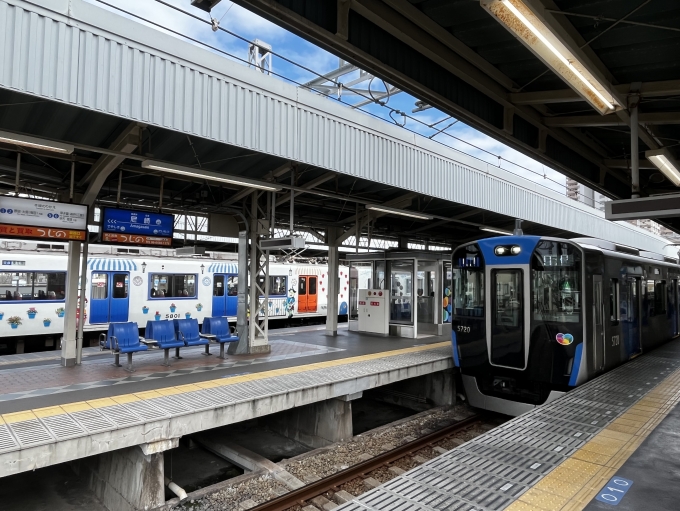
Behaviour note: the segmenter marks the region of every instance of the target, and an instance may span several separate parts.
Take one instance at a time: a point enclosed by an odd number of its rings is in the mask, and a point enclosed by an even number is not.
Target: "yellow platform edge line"
[[[222,386],[226,386],[244,382],[264,379],[289,374],[293,374],[389,357],[446,347],[451,344],[447,341],[437,343],[370,354],[273,370],[225,378],[213,379],[185,385],[164,387],[154,390],[115,395],[106,398],[69,403],[59,406],[53,406],[0,415],[0,424],[21,422],[39,417],[47,417],[94,408],[98,408],[137,401],[144,400]]]
[[[680,387],[680,368],[663,379],[655,389],[642,398],[544,477],[515,501],[504,509],[507,511],[580,511],[585,508],[649,435],[677,404]],[[640,410],[645,410],[647,417],[641,417]],[[639,407],[642,402],[646,408]]]

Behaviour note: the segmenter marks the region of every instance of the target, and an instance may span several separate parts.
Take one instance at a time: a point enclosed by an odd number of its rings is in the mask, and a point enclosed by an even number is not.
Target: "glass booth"
[[[345,257],[349,264],[350,284],[349,301],[350,305],[349,322],[349,331],[358,331],[358,290],[363,289],[382,289],[388,291],[389,301],[389,325],[390,335],[413,338],[423,335],[444,335],[445,326],[451,322],[451,287],[452,283],[451,254],[444,252],[412,251],[389,251],[377,253],[347,254]]]

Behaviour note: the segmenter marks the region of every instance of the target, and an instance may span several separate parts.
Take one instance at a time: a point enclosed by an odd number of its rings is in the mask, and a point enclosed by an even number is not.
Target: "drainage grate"
[[[110,421],[96,409],[88,409],[70,413],[73,418],[81,424],[87,433],[92,433],[115,428],[114,424]]]
[[[12,450],[18,448],[18,445],[11,433],[6,425],[0,425],[0,452],[8,450]]]
[[[48,417],[44,417],[40,419],[47,429],[59,440],[81,435],[85,432],[82,427],[68,415],[63,414]]]

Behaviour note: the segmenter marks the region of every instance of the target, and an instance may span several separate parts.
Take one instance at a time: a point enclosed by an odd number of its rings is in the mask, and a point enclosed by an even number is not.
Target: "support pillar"
[[[80,268],[81,242],[77,241],[69,241],[66,281],[65,312],[64,319],[64,330],[61,345],[61,365],[65,367],[73,366],[76,364],[77,352],[77,324],[76,313],[78,305],[78,283]]]
[[[248,276],[248,231],[240,231],[238,245],[238,271],[237,294],[237,329],[239,336],[239,341],[236,343],[229,343],[227,353],[233,355],[249,353],[248,348],[249,340],[247,290]]]
[[[328,227],[326,231],[326,242],[328,246],[328,284],[326,326],[326,335],[333,336],[337,336],[338,324],[338,316],[339,308],[338,304],[339,288],[339,252],[337,239],[340,233],[340,229]]]
[[[638,145],[639,137],[638,107],[639,99],[636,99],[629,107],[630,116],[631,146],[631,182],[632,186],[631,195],[632,198],[639,198],[640,190],[639,163],[639,149]]]
[[[164,450],[178,446],[178,439],[126,448],[105,453],[80,460],[77,469],[87,482],[90,488],[106,508],[111,511],[133,511],[153,509],[165,504]]]
[[[314,449],[326,446],[338,442],[349,440],[353,435],[353,430],[351,400],[333,399],[290,409],[272,416],[266,424],[269,428],[287,437]]]

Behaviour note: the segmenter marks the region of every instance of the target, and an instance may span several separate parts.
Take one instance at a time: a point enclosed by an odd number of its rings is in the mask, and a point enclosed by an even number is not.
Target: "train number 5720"
[[[472,327],[459,325],[457,327],[457,331],[460,333],[470,333]]]

